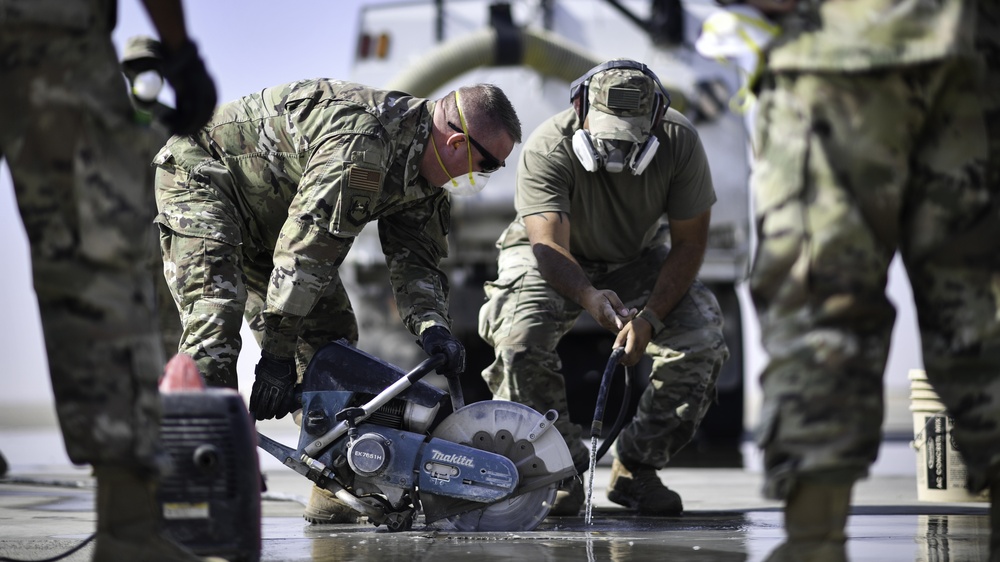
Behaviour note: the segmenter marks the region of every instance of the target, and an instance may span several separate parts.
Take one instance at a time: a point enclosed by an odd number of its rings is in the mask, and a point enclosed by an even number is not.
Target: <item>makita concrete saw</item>
[[[518,403],[490,400],[464,405],[457,377],[448,379],[449,393],[419,379],[444,362],[444,356],[430,357],[408,373],[344,343],[332,342],[318,351],[306,370],[301,390],[302,419],[298,447],[293,449],[258,433],[260,447],[368,518],[371,523],[396,531],[410,530],[419,514],[427,525],[457,531],[526,531],[534,529],[548,514],[561,480],[577,475],[567,445],[553,424],[558,415],[554,410],[543,414]]]

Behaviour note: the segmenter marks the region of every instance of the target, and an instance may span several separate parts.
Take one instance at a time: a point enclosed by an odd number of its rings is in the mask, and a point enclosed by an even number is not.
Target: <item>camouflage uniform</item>
[[[807,476],[851,482],[866,475],[879,450],[883,412],[883,375],[896,310],[885,295],[888,265],[899,250],[913,288],[927,376],[955,421],[955,436],[968,464],[970,489],[981,491],[1000,460],[1000,184],[997,180],[998,152],[997,17],[976,14],[975,1],[947,0],[935,3],[902,3],[889,0],[857,0],[853,2],[805,2],[781,23],[785,31],[770,52],[755,132],[757,163],[752,180],[759,241],[751,282],[769,362],[762,376],[764,400],[759,438],[765,453],[765,496],[786,500],[798,481]],[[992,86],[982,83],[987,63]]]
[[[447,193],[429,184],[418,173],[418,164],[427,146],[434,102],[335,80],[308,80],[270,88],[221,106],[201,134],[172,138],[157,156],[156,194],[166,277],[182,315],[183,333],[180,350],[193,356],[210,384],[235,387],[242,321],[245,315],[263,350],[278,357],[296,357],[300,375],[317,347],[340,337],[355,343],[358,337],[356,319],[337,270],[364,224],[376,219],[398,307],[407,329],[416,334],[433,325],[450,325],[447,309],[447,279],[437,264],[446,255],[450,205]]]
[[[570,108],[540,125],[523,148],[518,171],[516,203],[519,216],[499,238],[498,279],[485,285],[487,301],[479,313],[479,335],[495,349],[496,361],[481,374],[497,398],[521,402],[541,412],[554,407],[560,415],[556,425],[567,441],[576,464],[586,463],[590,453],[581,441],[581,426],[570,421],[566,395],[566,384],[556,346],[584,311],[579,305],[558,293],[541,275],[521,216],[568,206],[571,217],[571,251],[594,287],[614,290],[628,308],[645,306],[668,252],[668,228],[660,223],[664,213],[682,219],[701,214],[716,201],[701,144],[691,124],[671,109],[656,132],[662,143],[655,160],[642,176],[587,172],[572,154],[571,137],[581,126],[575,112]],[[666,328],[654,337],[644,352],[653,359],[651,382],[642,395],[636,416],[621,432],[613,452],[637,463],[661,469],[692,437],[716,395],[715,382],[729,352],[722,335],[723,318],[715,296],[697,280],[663,322]],[[550,190],[562,204],[537,193]],[[604,213],[602,209],[614,206],[624,214]],[[615,204],[599,202],[604,197],[622,200]],[[615,196],[631,192],[632,198]]]
[[[115,16],[113,1],[68,0],[58,3],[9,1],[0,3],[0,155],[9,163],[22,220],[29,240],[35,292],[37,296],[56,408],[69,458],[76,463],[153,467],[157,452],[160,404],[156,384],[164,364],[153,312],[153,289],[147,266],[152,215],[143,165],[134,149],[139,133],[132,120],[132,110],[110,35]]]

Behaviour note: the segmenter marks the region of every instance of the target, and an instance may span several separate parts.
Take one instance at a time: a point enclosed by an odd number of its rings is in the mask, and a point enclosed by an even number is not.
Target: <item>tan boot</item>
[[[563,482],[558,490],[552,507],[549,513],[550,516],[574,516],[578,515],[586,500],[586,497],[580,477],[572,477]]]
[[[798,483],[787,501],[784,509],[787,540],[768,556],[767,562],[790,562],[797,561],[820,562],[846,562],[846,538],[845,529],[850,507],[852,484],[835,484],[804,481]]]
[[[308,504],[302,516],[311,524],[351,524],[359,522],[361,515],[340,500],[331,492],[317,486],[313,486]]]
[[[93,556],[94,562],[118,562],[126,560],[141,560],[145,562],[174,562],[225,561],[221,558],[200,558],[163,534],[160,504],[156,497],[158,478],[130,469],[113,466],[94,467],[97,483],[97,530]]]
[[[683,510],[681,496],[668,488],[660,481],[655,467],[639,464],[627,467],[617,458],[613,460],[611,480],[608,489],[608,499],[620,505],[636,510],[641,514],[648,515],[679,515]]]

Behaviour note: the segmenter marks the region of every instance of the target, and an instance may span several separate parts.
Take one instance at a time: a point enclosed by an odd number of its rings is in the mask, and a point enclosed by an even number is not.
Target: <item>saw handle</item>
[[[354,416],[355,423],[359,423],[400,394],[447,360],[443,354],[436,354],[422,362],[409,372],[379,393],[366,403],[360,406],[363,411],[363,416]],[[315,457],[324,449],[336,440],[348,432],[348,423],[344,420],[339,422],[323,435],[306,446],[303,450],[306,456]]]
[[[411,379],[412,384],[433,370],[447,363],[448,359],[447,355],[443,353],[435,353],[422,362],[412,371],[407,376],[408,379],[413,375],[416,377]],[[463,392],[460,377],[461,373],[448,373],[450,374],[444,375],[448,385],[448,391],[451,399],[452,411],[456,411],[465,405]]]
[[[423,361],[406,374],[405,378],[412,384],[418,381],[428,374],[446,363],[448,359],[446,355],[442,353],[436,353]]]

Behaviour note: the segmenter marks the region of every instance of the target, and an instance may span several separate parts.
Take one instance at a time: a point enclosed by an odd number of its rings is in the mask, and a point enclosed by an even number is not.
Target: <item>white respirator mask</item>
[[[477,194],[485,188],[490,178],[490,174],[479,172],[472,172],[462,176],[450,178],[449,181],[439,186],[441,188],[456,196],[468,196]]]
[[[579,129],[573,134],[572,145],[574,153],[581,165],[589,172],[595,172],[602,167],[610,173],[618,173],[627,167],[633,175],[641,175],[652,161],[659,146],[659,141],[655,135],[650,135],[644,143],[635,143],[624,141],[594,139],[586,129]]]
[[[572,148],[577,159],[587,172],[595,172],[602,168],[610,173],[619,173],[626,169],[633,175],[641,175],[653,160],[660,143],[654,132],[670,105],[670,96],[654,73],[644,64],[628,59],[615,59],[595,67],[570,85],[570,99],[583,126],[575,132],[572,138]]]
[[[454,195],[461,196],[468,196],[477,194],[485,188],[490,178],[490,174],[483,172],[471,172],[471,151],[470,154],[470,172],[461,176],[451,177],[441,158],[432,134],[430,139],[433,150],[441,168],[450,179],[438,187]]]
[[[461,125],[460,128],[448,121],[449,126],[457,132],[465,135],[469,169],[469,173],[453,178],[443,163],[432,134],[431,143],[436,157],[442,169],[449,178],[447,182],[437,186],[456,196],[470,196],[481,192],[486,186],[490,178],[490,174],[504,165],[502,161],[496,159],[482,146],[474,140],[468,132],[467,125],[461,110],[459,94],[456,89],[455,95],[456,107]],[[491,159],[495,161],[488,171],[472,172],[473,158],[470,144],[475,144],[478,150]]]

